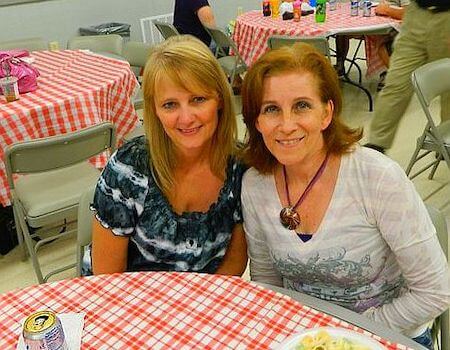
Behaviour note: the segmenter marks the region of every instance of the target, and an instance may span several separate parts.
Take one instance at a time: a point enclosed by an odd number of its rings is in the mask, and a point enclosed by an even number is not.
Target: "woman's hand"
[[[129,238],[114,235],[111,230],[103,227],[95,218],[93,221],[92,236],[92,266],[93,274],[107,274],[126,271],[127,265],[127,258]]]

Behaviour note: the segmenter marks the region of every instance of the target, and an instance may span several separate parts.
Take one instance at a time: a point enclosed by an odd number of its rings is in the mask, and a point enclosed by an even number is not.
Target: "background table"
[[[235,277],[188,273],[150,272],[137,272],[79,278],[34,286],[0,295],[0,349],[14,349],[21,330],[21,323],[25,317],[39,309],[50,309],[56,312],[86,312],[81,349],[250,349],[254,350],[271,348],[292,334],[307,328],[322,326],[344,327],[370,335],[391,350],[408,348],[402,345],[391,343],[343,321],[303,305],[289,297]]]
[[[269,37],[275,35],[300,36],[330,36],[338,33],[345,34],[364,34],[364,32],[371,32],[378,30],[393,28],[398,30],[401,22],[388,17],[375,16],[372,10],[372,17],[364,17],[361,15],[354,17],[350,16],[350,3],[339,3],[336,11],[330,11],[327,7],[327,15],[326,22],[322,23],[315,23],[314,15],[302,16],[300,22],[295,22],[292,20],[283,21],[281,17],[276,19],[269,17],[264,17],[261,10],[247,12],[240,16],[236,20],[235,29],[233,38],[237,45],[239,52],[247,64],[250,65],[269,49],[267,43]],[[377,70],[382,63],[375,51],[371,48],[373,50],[365,53],[369,60],[368,65],[369,72]]]
[[[51,136],[77,130],[104,121],[110,121],[115,123],[118,141],[140,122],[132,104],[132,98],[138,83],[127,62],[117,60],[80,51],[43,51],[32,53],[36,61],[32,64],[39,70],[38,87],[36,91],[20,95],[20,100],[9,103],[0,95],[0,203],[5,206],[10,204],[10,195],[5,172],[4,153],[6,145],[19,141]],[[106,156],[98,156],[93,162],[98,167],[103,167],[106,162]]]

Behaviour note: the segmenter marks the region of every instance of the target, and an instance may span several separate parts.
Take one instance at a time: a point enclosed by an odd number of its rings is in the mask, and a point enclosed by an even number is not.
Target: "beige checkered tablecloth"
[[[245,13],[237,18],[233,38],[237,45],[239,52],[247,64],[250,65],[269,49],[267,43],[269,37],[275,35],[300,36],[328,36],[340,33],[349,33],[353,32],[359,34],[378,29],[393,28],[398,30],[400,26],[400,21],[387,17],[375,16],[373,11],[371,17],[364,17],[361,15],[354,17],[350,16],[350,7],[349,3],[339,3],[337,11],[328,11],[325,23],[315,23],[314,15],[302,16],[300,22],[295,22],[292,20],[285,21],[280,18],[264,17],[261,11],[252,11]],[[366,56],[368,59],[368,75],[375,73],[381,70],[384,66],[377,54],[377,36],[370,36],[365,39],[374,42],[366,45]]]
[[[117,60],[81,51],[51,51],[33,52],[32,56],[35,60],[32,64],[39,70],[38,87],[36,91],[20,95],[20,100],[8,103],[0,95],[0,203],[5,206],[10,204],[10,197],[5,170],[4,153],[6,146],[15,142],[61,134],[80,129],[104,121],[112,121],[116,127],[118,141],[136,126],[139,121],[132,102],[132,97],[137,87],[137,81],[127,62]],[[95,158],[94,164],[98,167],[103,167],[106,162],[106,155]]]
[[[372,337],[391,350],[406,350],[405,346],[389,342],[343,321],[301,304],[288,297],[235,277],[189,273],[151,272],[130,273],[96,276],[66,280],[34,286],[0,295],[0,350],[14,349],[21,330],[21,323],[25,317],[37,310],[50,309],[57,313],[86,312],[84,329],[82,335],[82,349],[176,349],[180,350],[195,349],[271,349],[289,336],[306,328],[327,326],[348,328]]]

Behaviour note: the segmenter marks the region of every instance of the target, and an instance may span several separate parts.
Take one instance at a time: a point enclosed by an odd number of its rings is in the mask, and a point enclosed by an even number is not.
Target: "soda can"
[[[370,17],[371,15],[371,11],[372,3],[369,1],[364,1],[363,4],[363,17]]]
[[[358,16],[359,10],[359,1],[351,0],[350,5],[350,15],[353,16]]]
[[[330,11],[333,11],[337,9],[337,0],[329,0],[329,7]]]
[[[23,338],[27,350],[68,350],[63,329],[60,320],[53,311],[39,311],[29,316],[25,321],[23,329]]]

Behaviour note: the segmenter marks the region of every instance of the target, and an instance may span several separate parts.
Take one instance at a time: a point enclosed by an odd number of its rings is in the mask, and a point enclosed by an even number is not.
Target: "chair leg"
[[[28,257],[27,250],[24,240],[23,235],[23,233],[18,217],[17,209],[15,205],[13,205],[13,212],[15,225],[19,248],[22,252],[22,261],[26,261]]]
[[[19,222],[25,243],[28,250],[28,253],[31,259],[32,264],[39,284],[44,283],[44,280],[40,266],[34,247],[33,241],[30,235],[27,224],[22,213],[18,212],[18,216]]]
[[[442,160],[442,156],[440,155],[439,154],[439,159],[437,160],[433,166],[433,167],[428,177],[429,180],[432,180],[439,165],[441,160]]]
[[[421,149],[426,136],[424,132],[419,139],[417,141],[417,145],[413,154],[407,167],[406,171],[406,175],[409,177],[412,168],[418,159],[417,158],[418,155]]]

